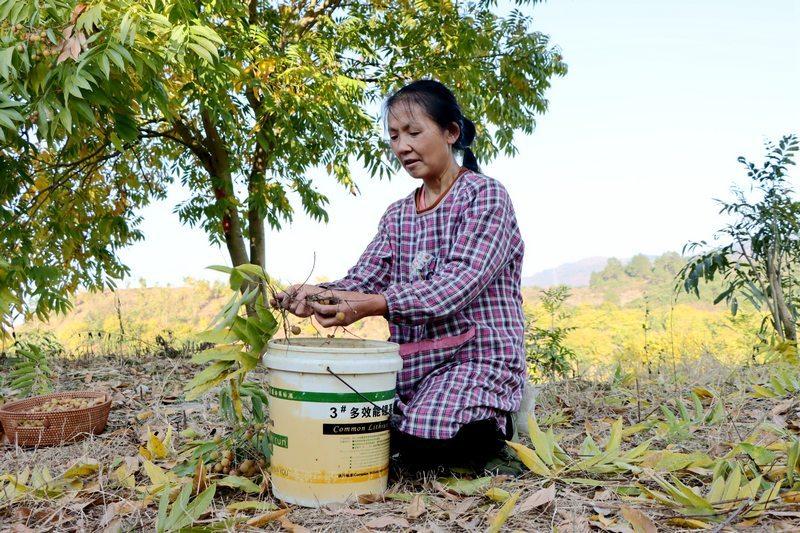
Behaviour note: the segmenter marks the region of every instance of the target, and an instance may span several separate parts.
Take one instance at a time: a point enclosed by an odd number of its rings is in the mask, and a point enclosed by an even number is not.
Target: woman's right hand
[[[310,306],[306,300],[308,296],[315,295],[330,290],[321,288],[315,285],[305,284],[296,284],[288,287],[283,291],[278,292],[270,302],[272,306],[285,309],[291,313],[301,318],[305,318],[314,314],[314,309]]]

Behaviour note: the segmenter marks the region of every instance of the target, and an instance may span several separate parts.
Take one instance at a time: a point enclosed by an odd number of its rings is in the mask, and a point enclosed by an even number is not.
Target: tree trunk
[[[771,290],[774,309],[773,314],[776,325],[776,329],[782,340],[786,340],[797,341],[797,332],[796,325],[789,309],[786,303],[781,282],[782,281],[774,247],[772,247],[767,258],[767,272]]]

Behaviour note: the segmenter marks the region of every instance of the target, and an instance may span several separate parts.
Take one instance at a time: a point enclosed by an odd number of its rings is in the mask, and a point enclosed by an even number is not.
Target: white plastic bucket
[[[268,368],[271,458],[270,470],[273,494],[285,502],[311,507],[337,502],[343,502],[359,494],[384,492],[387,487],[389,463],[389,421],[394,400],[397,372],[403,367],[398,344],[389,342],[353,339],[305,338],[270,340],[263,360]]]

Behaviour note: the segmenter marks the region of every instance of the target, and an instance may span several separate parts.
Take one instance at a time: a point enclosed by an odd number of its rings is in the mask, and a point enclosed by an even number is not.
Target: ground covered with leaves
[[[709,358],[660,372],[633,374],[619,368],[602,379],[574,379],[543,386],[529,429],[513,447],[530,471],[520,478],[433,473],[409,474],[392,468],[388,492],[318,509],[286,506],[271,496],[268,469],[259,451],[262,427],[233,429],[222,417],[213,393],[191,403],[184,400],[183,387],[198,370],[188,359],[151,358],[131,360],[101,357],[52,363],[58,370],[57,390],[106,390],[114,397],[108,427],[103,434],[71,445],[27,450],[4,443],[0,453],[0,525],[1,531],[105,531],[176,530],[193,525],[193,530],[382,531],[590,531],[639,532],[705,529],[716,531],[795,531],[800,529],[800,401],[800,373],[793,367],[776,365],[731,368]],[[250,378],[264,384],[265,376],[257,370]]]

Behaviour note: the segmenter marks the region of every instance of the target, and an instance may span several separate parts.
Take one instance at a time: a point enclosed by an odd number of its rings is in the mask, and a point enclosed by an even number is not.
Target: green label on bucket
[[[360,394],[350,393],[316,392],[290,390],[269,386],[269,395],[279,399],[309,402],[334,403],[358,403],[366,401],[372,402],[393,399],[395,394],[394,389],[384,391],[370,392],[365,392]]]
[[[278,446],[284,448],[288,448],[288,437],[286,436],[274,433],[269,433],[269,440],[273,445]]]

